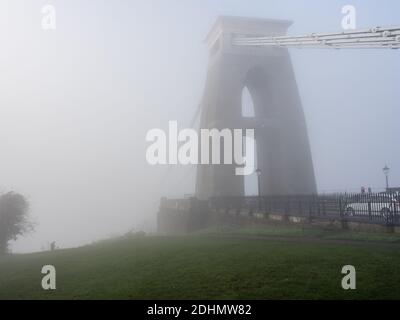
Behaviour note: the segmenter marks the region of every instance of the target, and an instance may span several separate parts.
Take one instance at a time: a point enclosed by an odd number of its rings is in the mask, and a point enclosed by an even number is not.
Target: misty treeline
[[[19,237],[34,230],[34,224],[30,219],[28,214],[29,208],[29,203],[23,195],[13,192],[9,192],[4,194],[0,195],[0,255],[7,253],[10,241],[15,240]]]

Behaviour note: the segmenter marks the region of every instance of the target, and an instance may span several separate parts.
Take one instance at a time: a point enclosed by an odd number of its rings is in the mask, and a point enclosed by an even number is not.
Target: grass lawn
[[[64,250],[48,253],[8,256],[0,258],[0,299],[400,299],[400,247],[394,248],[340,244],[281,242],[248,237],[241,238],[215,237],[204,235],[178,237],[149,237],[114,240],[76,249]],[[46,292],[41,289],[41,267],[48,264],[53,265],[57,268],[57,291]],[[357,291],[341,290],[342,266],[351,264],[357,268]]]
[[[287,238],[294,237],[299,237],[326,240],[335,240],[368,242],[396,243],[400,243],[400,234],[396,233],[364,232],[358,232],[340,229],[326,230],[320,227],[313,227],[309,226],[277,224],[277,225],[252,226],[248,227],[242,227],[238,228],[226,226],[218,226],[203,230],[197,233],[200,235],[214,235],[216,234],[231,235],[264,236],[269,237],[283,237]]]

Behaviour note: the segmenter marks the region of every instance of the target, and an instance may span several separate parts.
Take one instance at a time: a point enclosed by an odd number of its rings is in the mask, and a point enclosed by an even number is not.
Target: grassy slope
[[[259,239],[210,238],[206,236],[195,236],[191,237],[159,237],[113,241],[82,248],[53,252],[0,258],[0,299],[95,299],[254,299],[307,299],[400,298],[400,251],[391,249],[327,245],[323,244],[304,244],[271,242]],[[53,292],[45,292],[40,288],[41,278],[40,270],[44,264],[53,264],[57,269],[57,290]],[[346,292],[341,289],[341,267],[348,264],[356,265],[358,291]]]

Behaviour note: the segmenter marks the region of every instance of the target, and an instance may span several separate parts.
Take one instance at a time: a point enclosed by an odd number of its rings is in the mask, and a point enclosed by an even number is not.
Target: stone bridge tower
[[[305,118],[288,50],[280,47],[242,47],[232,45],[233,35],[265,36],[285,35],[291,21],[232,17],[220,17],[207,37],[210,53],[208,74],[204,96],[201,103],[201,129],[213,128],[220,129],[255,129],[258,167],[261,171],[261,191],[263,195],[277,195],[310,194],[316,193],[316,184]],[[196,195],[199,199],[207,199],[214,196],[244,196],[244,177],[235,175],[236,165],[199,165],[197,170]],[[245,118],[242,114],[242,91],[247,87],[253,98],[255,118]]]

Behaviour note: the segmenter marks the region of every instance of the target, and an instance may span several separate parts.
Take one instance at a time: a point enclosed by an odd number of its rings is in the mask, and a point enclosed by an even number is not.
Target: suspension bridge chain
[[[233,45],[238,46],[280,47],[307,48],[315,48],[320,49],[324,48],[347,49],[400,49],[400,26],[395,27],[377,27],[369,29],[351,30],[345,31],[338,33],[316,33],[300,36],[257,36],[235,35],[233,38]]]

